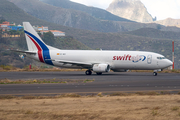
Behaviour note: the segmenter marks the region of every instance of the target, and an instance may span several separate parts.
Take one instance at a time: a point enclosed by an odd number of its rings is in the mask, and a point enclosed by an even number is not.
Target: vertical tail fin
[[[34,29],[29,22],[23,22],[24,29],[26,40],[28,46],[28,50],[32,52],[35,51],[37,52],[38,56],[40,62],[46,63],[52,65],[53,65],[52,61],[48,61],[51,59],[49,48],[53,48],[51,47],[46,45]]]
[[[23,22],[24,29],[26,40],[28,46],[28,50],[31,51],[37,51],[48,50],[48,47],[47,46],[40,37],[34,29],[29,22]]]

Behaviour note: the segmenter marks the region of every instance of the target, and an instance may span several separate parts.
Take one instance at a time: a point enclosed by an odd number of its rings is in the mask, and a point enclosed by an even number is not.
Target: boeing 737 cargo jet
[[[24,30],[28,47],[28,51],[15,51],[18,52],[25,53],[27,57],[31,58],[38,61],[46,64],[60,67],[64,68],[81,69],[86,69],[88,70],[84,73],[87,75],[91,75],[93,70],[97,75],[100,75],[108,72],[111,70],[115,72],[125,72],[128,70],[154,70],[153,76],[157,76],[157,71],[160,70],[164,69],[170,66],[172,66],[172,62],[164,57],[165,56],[155,53],[151,52],[129,51],[110,51],[98,50],[100,51],[94,50],[63,50],[59,49],[46,45],[40,37],[33,28],[29,22],[23,22]]]

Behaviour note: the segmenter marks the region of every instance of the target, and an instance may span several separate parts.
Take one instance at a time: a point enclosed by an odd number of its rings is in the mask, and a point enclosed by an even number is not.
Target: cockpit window
[[[167,59],[164,57],[158,57],[156,58],[162,60],[163,59]]]

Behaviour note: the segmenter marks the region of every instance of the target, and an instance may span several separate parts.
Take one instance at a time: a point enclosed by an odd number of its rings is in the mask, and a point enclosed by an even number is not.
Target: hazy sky
[[[156,16],[158,20],[162,20],[170,17],[176,19],[180,19],[180,0],[141,0],[141,2],[143,2],[147,9],[150,14],[154,17]],[[114,0],[70,0],[72,1],[87,5],[88,6],[92,6],[104,9],[108,8],[109,4]]]

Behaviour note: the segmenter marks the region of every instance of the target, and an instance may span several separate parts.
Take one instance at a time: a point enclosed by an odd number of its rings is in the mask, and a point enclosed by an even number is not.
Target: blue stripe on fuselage
[[[39,44],[42,49],[44,62],[50,65],[53,65],[52,61],[49,59],[51,59],[49,50],[47,46],[40,40],[35,36],[32,34],[26,31],[23,31],[30,36]]]

